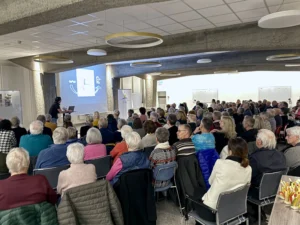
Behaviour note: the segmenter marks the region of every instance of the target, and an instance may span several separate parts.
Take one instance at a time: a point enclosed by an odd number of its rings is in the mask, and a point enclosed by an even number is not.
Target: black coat
[[[152,179],[153,175],[152,170],[148,169],[141,169],[139,170],[135,170],[125,173],[120,177],[118,182],[114,186],[115,191],[120,201],[122,208],[124,220],[124,225],[156,225],[156,221],[157,217],[156,212],[156,205],[155,200],[154,189],[152,183]]]
[[[251,129],[249,130],[244,132],[239,136],[242,138],[248,143],[248,142],[252,142],[256,141],[256,138],[258,131],[257,129]]]
[[[220,154],[222,150],[228,143],[229,139],[225,137],[225,134],[220,132],[214,132],[213,134],[215,138],[216,145],[216,149],[219,154]]]
[[[169,142],[170,146],[171,146],[178,141],[177,135],[178,127],[176,126],[172,126],[172,127],[168,129],[169,133]]]

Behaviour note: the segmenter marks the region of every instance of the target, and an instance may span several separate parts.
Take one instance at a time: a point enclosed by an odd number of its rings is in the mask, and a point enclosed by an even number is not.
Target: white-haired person
[[[141,139],[139,134],[135,132],[130,132],[132,133],[128,133],[125,137],[125,141],[127,145],[128,149],[128,152],[122,154],[116,161],[107,175],[106,178],[109,181],[114,185],[119,179],[121,175],[127,172],[132,170],[143,169],[149,169],[150,167],[150,162],[146,155],[145,155],[143,151],[139,150],[139,146]]]
[[[284,154],[276,150],[276,138],[273,132],[269,130],[265,129],[258,130],[256,141],[256,145],[258,150],[251,154],[249,158],[250,164],[252,168],[252,172],[251,187],[259,187],[260,183],[263,173],[268,172],[273,172],[285,170],[287,168],[286,161]]]
[[[159,118],[158,113],[154,112],[151,112],[150,115],[150,120],[152,120],[155,124],[157,128],[159,127],[163,127],[162,126],[158,121],[158,116]]]
[[[37,160],[36,166],[35,168],[37,169],[42,168],[46,168],[57,167],[70,164],[66,156],[67,146],[68,146],[66,143],[68,139],[68,133],[66,128],[62,127],[57,127],[53,133],[53,140],[54,144],[39,153]]]
[[[121,129],[121,135],[123,139],[121,142],[117,143],[115,147],[114,147],[110,153],[111,157],[114,159],[113,162],[114,164],[116,161],[123,153],[128,152],[128,147],[125,141],[125,136],[133,131],[133,129],[128,125],[124,125]]]
[[[93,120],[94,120],[93,116],[89,115],[87,116],[86,117],[86,124],[80,128],[80,136],[81,138],[85,136],[86,136],[87,133],[90,128],[93,127]]]
[[[30,126],[29,131],[30,129],[30,134],[25,135],[21,137],[21,138],[19,146],[27,150],[31,158],[33,156],[38,156],[39,153],[43,150],[47,148],[51,145],[53,144],[53,142],[50,136],[45,134],[43,134],[43,123],[38,120],[31,122]]]
[[[84,164],[84,146],[80,143],[73,143],[68,146],[66,155],[70,163],[70,168],[59,173],[57,188],[57,193],[63,195],[65,191],[71,188],[94,182],[97,180],[97,176],[95,166],[92,164]]]
[[[12,129],[13,133],[14,132],[16,140],[17,140],[17,146],[19,146],[20,140],[22,136],[27,134],[27,132],[25,128],[21,127],[20,126],[20,120],[19,118],[15,116],[16,117],[12,117],[10,121],[11,121]]]
[[[121,128],[125,125],[127,125],[127,121],[124,119],[120,119],[117,124],[117,126],[118,130],[114,132],[114,142],[119,143],[117,142],[121,142],[123,139],[123,137],[121,135]]]
[[[288,128],[286,131],[287,135],[286,136],[287,143],[291,145],[293,147],[288,148],[284,153],[284,154],[286,158],[287,167],[292,168],[298,167],[300,164],[300,128],[299,126],[295,126],[295,127]]]
[[[28,170],[30,161],[28,152],[22,148],[13,148],[8,154],[6,159],[6,163],[8,168],[11,175],[8,179],[0,180],[0,210],[6,210],[23,206],[27,205],[31,205],[39,203],[46,201],[54,205],[57,201],[57,195],[50,185],[47,180],[44,176],[40,175],[31,176],[27,175]]]
[[[106,147],[103,143],[102,145],[102,137],[100,132],[99,129],[93,127],[89,129],[86,136],[86,140],[87,144],[84,149],[84,160],[89,160],[106,156],[107,154]]]
[[[57,124],[52,122],[52,116],[49,114],[47,114],[45,115],[46,121],[44,126],[49,128],[49,130],[50,128],[52,132],[57,128]]]

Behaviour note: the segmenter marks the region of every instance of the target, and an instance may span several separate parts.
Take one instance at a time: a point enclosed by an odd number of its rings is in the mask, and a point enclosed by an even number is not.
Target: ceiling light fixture
[[[261,18],[258,22],[258,26],[262,28],[268,28],[272,29],[277,28],[284,28],[291,27],[295,26],[300,25],[300,10],[290,10],[286,11],[282,11],[273,13],[265,16]]]
[[[295,60],[300,59],[300,54],[293,53],[291,54],[282,54],[269,56],[265,59],[268,61],[284,61]]]
[[[156,76],[163,74],[160,72],[154,72],[152,73],[147,73],[147,75]]]
[[[238,70],[221,70],[219,71],[215,71],[214,74],[220,74],[229,73],[227,74],[235,73],[239,73]]]
[[[175,73],[169,72],[171,73],[167,72],[165,73],[161,73],[160,76],[168,77],[179,76],[182,74],[180,73]]]
[[[89,49],[87,52],[88,55],[93,56],[103,56],[107,55],[107,52],[105,50],[99,49]]]
[[[162,65],[161,63],[157,62],[134,62],[130,64],[131,67],[138,68],[150,68],[161,67]]]
[[[127,48],[144,48],[153,47],[161,44],[162,43],[163,43],[163,37],[157,34],[145,32],[119,32],[121,33],[117,33],[109,35],[105,37],[105,42],[109,45],[114,46],[112,47]],[[143,37],[156,39],[157,40],[150,43],[134,44],[127,44],[117,43],[113,43],[112,40],[117,38],[121,38],[124,37]]]
[[[213,61],[211,59],[207,58],[203,59],[201,59],[197,60],[198,65],[199,64],[203,64],[210,63]]]
[[[52,56],[48,55],[50,56],[36,56],[33,58],[34,62],[44,63],[53,64],[70,64],[75,62],[73,60],[66,57],[60,56]]]
[[[300,64],[286,64],[285,67],[300,67]]]

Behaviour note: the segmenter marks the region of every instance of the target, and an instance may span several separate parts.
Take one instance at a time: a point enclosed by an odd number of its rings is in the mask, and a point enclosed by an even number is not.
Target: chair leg
[[[247,218],[246,221],[246,225],[249,225],[249,218]]]
[[[182,216],[183,215],[182,208],[181,204],[178,190],[176,185],[175,184],[175,188],[178,200],[179,205],[179,209]]]
[[[261,225],[261,206],[258,206],[258,225]]]

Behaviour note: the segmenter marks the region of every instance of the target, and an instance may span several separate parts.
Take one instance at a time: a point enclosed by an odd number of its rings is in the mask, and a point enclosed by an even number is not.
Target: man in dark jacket
[[[249,159],[250,161],[250,165],[252,168],[252,172],[251,187],[259,187],[260,183],[263,173],[267,173],[281,171],[287,169],[285,156],[280,152],[275,149],[276,145],[276,139],[274,133],[270,131],[265,129],[261,129],[258,133],[256,143],[258,150],[251,154]]]
[[[256,137],[258,132],[257,129],[255,129],[253,128],[255,121],[252,116],[245,116],[243,122],[243,127],[245,130],[245,132],[241,133],[239,136],[244,139],[247,143],[256,141]]]
[[[170,114],[168,115],[167,124],[171,127],[168,130],[170,135],[169,136],[169,143],[171,147],[175,142],[177,142],[178,141],[177,134],[178,129],[176,125],[175,127],[176,121],[177,123],[177,118],[175,114]]]

